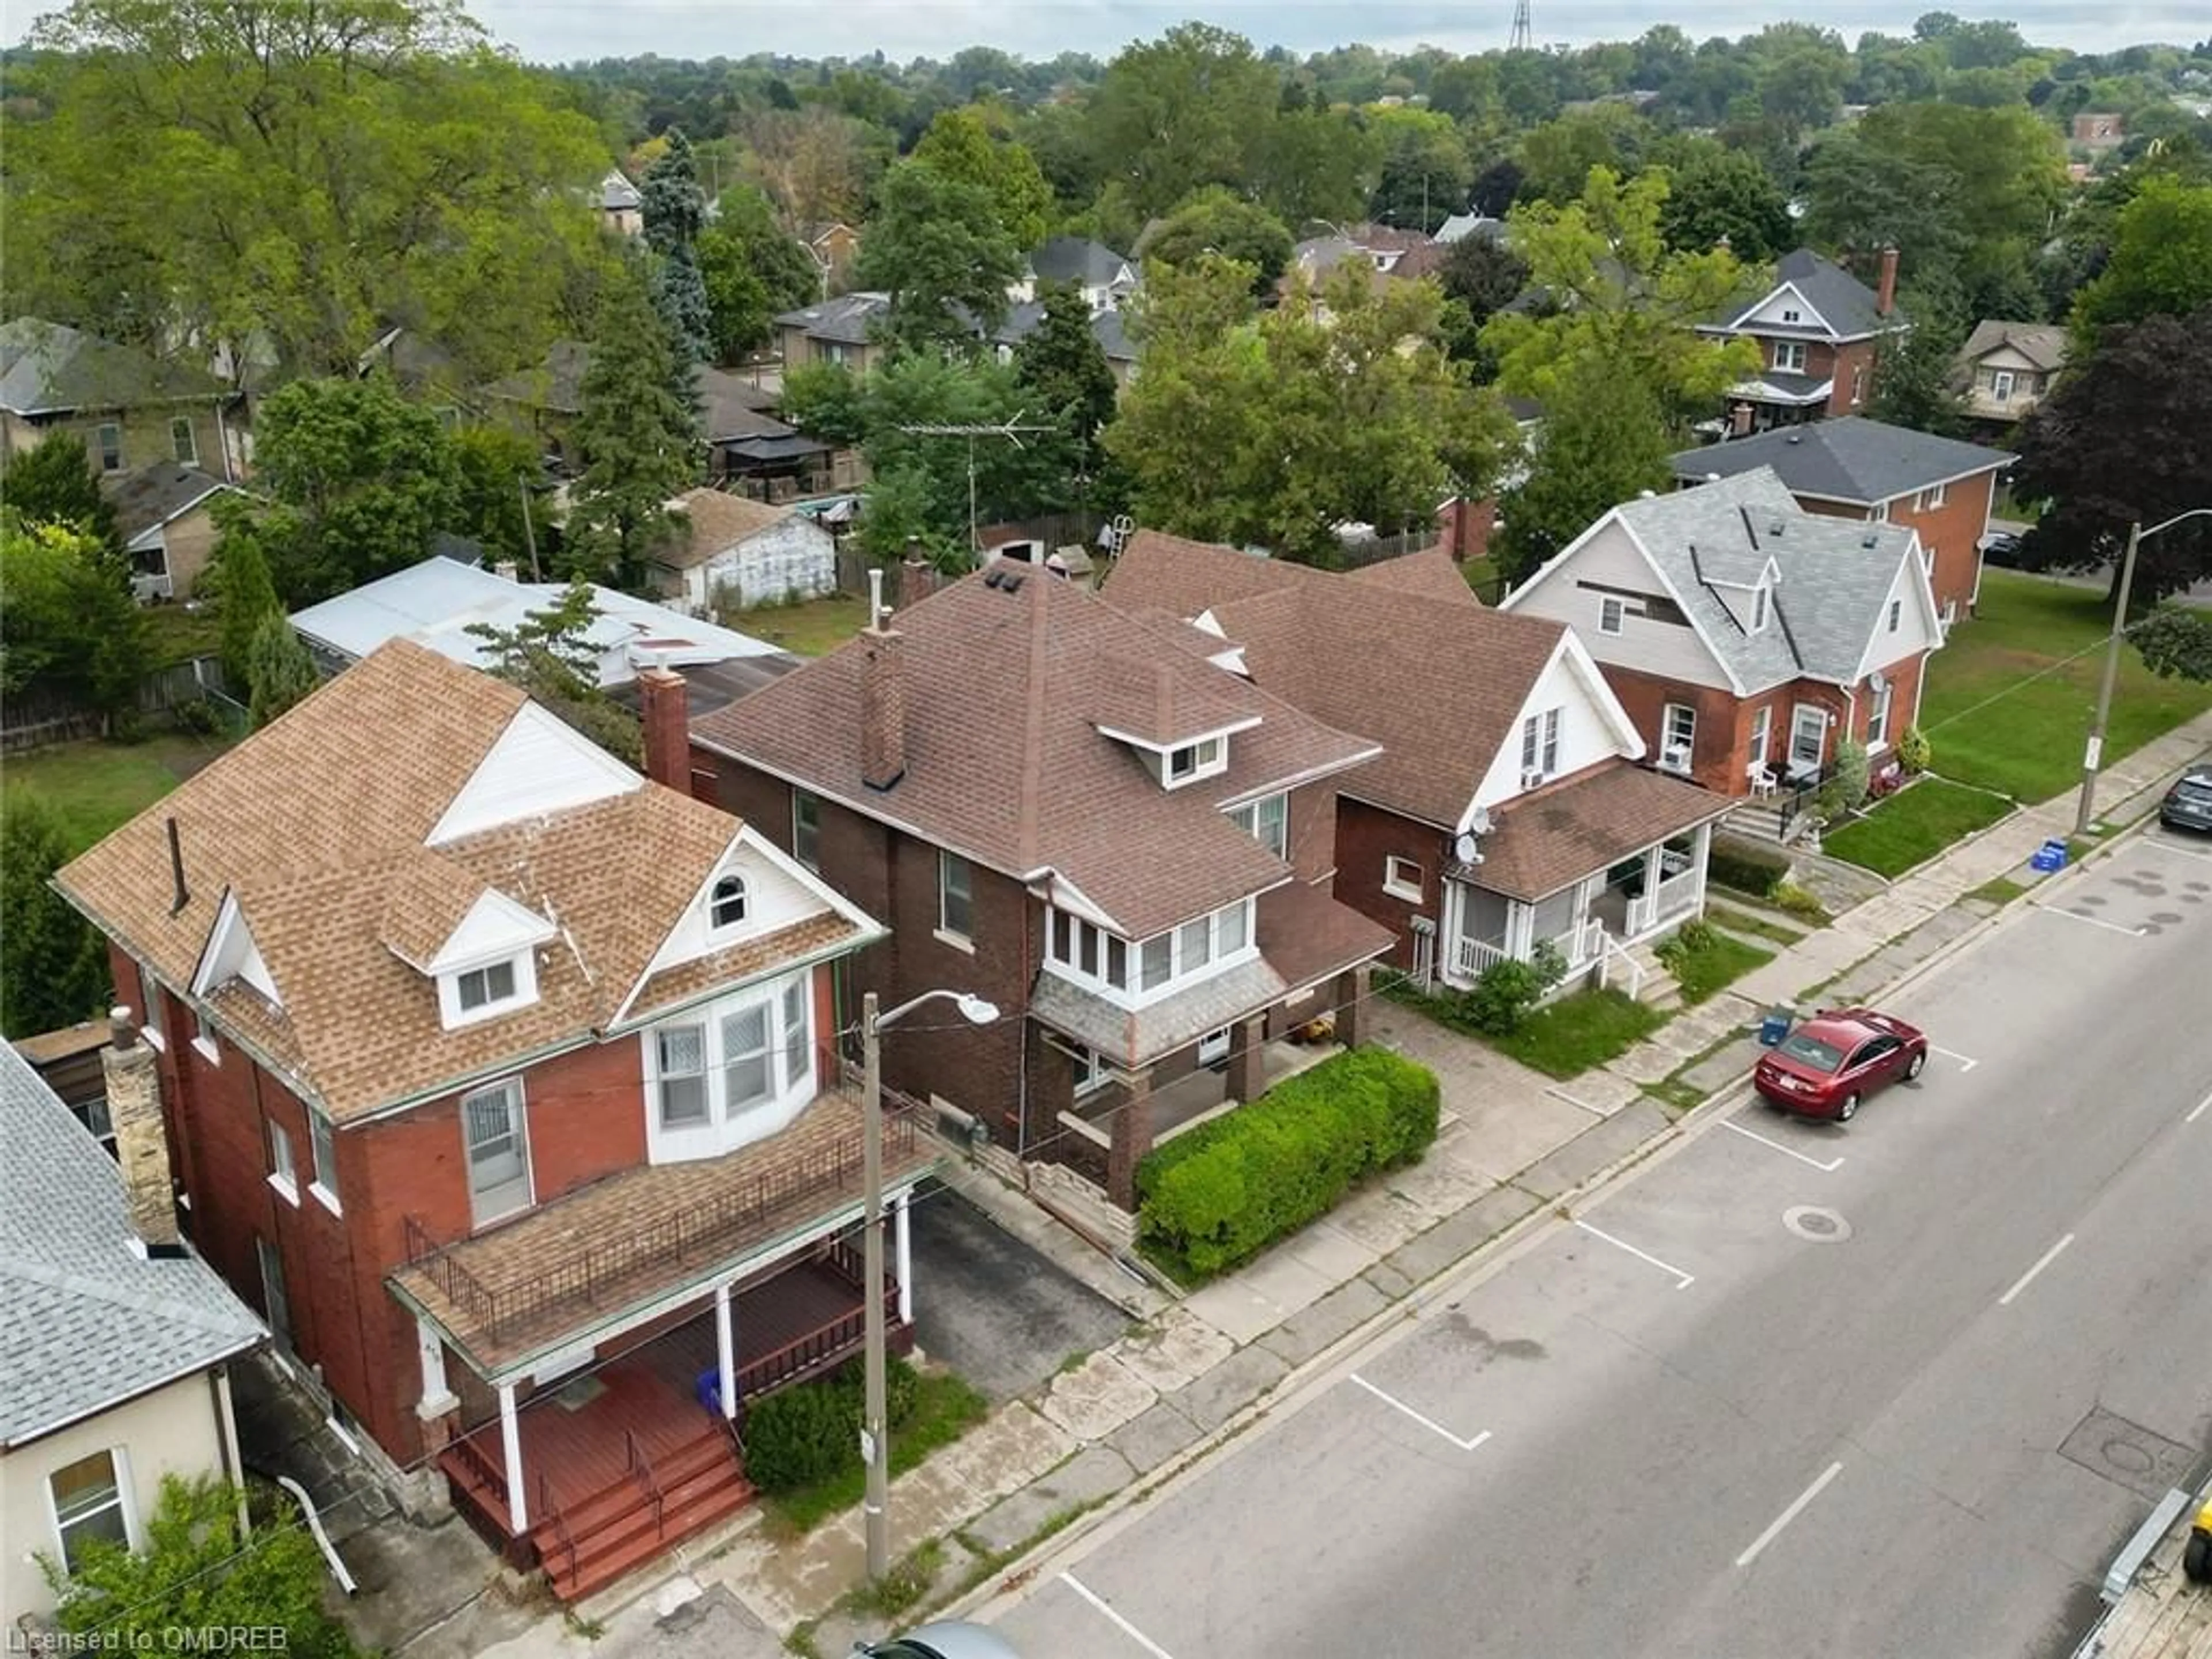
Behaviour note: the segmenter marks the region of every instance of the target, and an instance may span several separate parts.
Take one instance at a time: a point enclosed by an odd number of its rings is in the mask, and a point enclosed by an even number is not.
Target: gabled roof
[[[2011,465],[2014,456],[1993,448],[1853,416],[1769,428],[1766,432],[1681,452],[1670,458],[1677,478],[1703,483],[1716,473],[1726,478],[1770,467],[1793,495],[1869,507],[1929,487]]]
[[[1109,362],[1134,362],[1139,352],[1127,333],[1124,314],[1115,308],[1096,313],[1090,318],[1090,328]],[[1012,305],[994,338],[994,343],[1007,347],[1017,346],[1036,331],[1044,318],[1044,305],[1040,300]]]
[[[0,1349],[7,1353],[8,1386],[0,1391],[0,1451],[14,1447],[219,1363],[255,1346],[265,1334],[260,1322],[198,1256],[149,1257],[137,1249],[117,1164],[19,1053],[0,1043]]]
[[[1811,337],[1847,340],[1864,337],[1905,325],[1908,319],[1893,307],[1887,317],[1879,311],[1877,294],[1841,266],[1808,248],[1800,247],[1778,260],[1773,286],[1726,310],[1706,326],[1710,331],[1724,332],[1750,325],[1748,319],[1784,287],[1792,287],[1817,318],[1786,331]],[[1762,331],[1775,331],[1774,325],[1760,324]]]
[[[904,774],[889,790],[872,791],[862,781],[861,640],[855,640],[692,725],[695,740],[1000,872],[1024,878],[1052,872],[1074,887],[1127,938],[1140,938],[1291,878],[1288,866],[1223,815],[1219,808],[1342,769],[1374,753],[1371,743],[1330,727],[1207,661],[1201,646],[1124,613],[1085,586],[1058,576],[1003,565],[953,583],[894,617],[905,708]],[[1146,769],[1135,748],[1102,732],[1101,688],[1138,673],[1176,699],[1203,699],[1210,720],[1255,720],[1229,740],[1227,772],[1166,790]],[[1018,586],[990,586],[1011,568]]]
[[[1202,619],[1242,654],[1253,681],[1331,725],[1371,734],[1384,751],[1343,784],[1346,792],[1432,824],[1456,824],[1566,634],[1563,624],[1491,611],[1480,605],[1440,548],[1404,556],[1347,576],[1144,530],[1131,538],[1104,586],[1115,603]]]
[[[234,487],[199,469],[173,462],[157,462],[124,473],[103,475],[100,485],[115,510],[117,530],[126,547],[134,544],[140,538],[191,510],[211,495]]]
[[[655,562],[676,568],[692,568],[793,517],[793,509],[787,506],[775,506],[730,492],[700,486],[686,492],[672,503],[680,512],[688,528],[678,543],[655,556]]]
[[[1490,241],[1501,241],[1506,234],[1506,226],[1503,220],[1492,218],[1475,211],[1450,215],[1437,228],[1431,239],[1434,242],[1448,246],[1471,235]]]
[[[841,295],[780,314],[775,319],[777,327],[800,329],[809,338],[860,346],[871,343],[871,324],[889,310],[889,295],[878,291],[860,291]]]
[[[749,832],[730,815],[642,778],[534,706],[515,688],[405,641],[393,641],[338,677],[72,862],[55,879],[70,901],[170,986],[191,986],[227,899],[244,920],[264,973],[228,978],[205,995],[219,1022],[340,1122],[435,1094],[543,1054],[595,1041],[620,1019],[644,1018],[655,1000],[636,995],[678,922]],[[536,1003],[452,1030],[441,1027],[437,990],[419,963],[487,894],[540,927]],[[703,994],[875,936],[866,918],[820,888],[805,921],[713,952],[690,970]],[[173,908],[167,825],[174,822],[189,896]]]
[[[1056,235],[1047,239],[1028,258],[1031,274],[1040,281],[1070,282],[1097,287],[1109,286],[1130,273],[1132,262],[1125,256],[1092,239],[1066,235]]]
[[[2009,346],[2043,372],[2052,373],[2063,367],[2068,358],[2068,330],[2063,325],[1991,319],[1978,322],[1960,355],[1961,363],[1972,364],[2002,346]]]
[[[1853,684],[1903,568],[1909,569],[1932,634],[1936,617],[1911,528],[1806,512],[1771,469],[1760,468],[1729,479],[1616,506],[1507,601],[1509,609],[1571,562],[1583,544],[1610,522],[1624,526],[1741,695],[1753,694],[1799,678]],[[1759,633],[1749,632],[1716,589],[1741,582],[1770,559],[1779,574],[1771,593],[1772,617]]]
[[[730,371],[708,366],[697,369],[696,381],[703,434],[711,443],[733,438],[791,435],[794,429],[766,413],[776,406],[777,395]],[[581,385],[590,365],[590,347],[584,341],[565,340],[554,343],[543,363],[487,383],[478,390],[481,396],[558,415],[574,416],[582,410]]]
[[[641,208],[641,195],[637,188],[620,170],[610,170],[599,186],[599,200],[602,210],[610,212],[636,210]]]
[[[508,630],[530,614],[558,604],[567,589],[562,584],[518,581],[444,557],[434,556],[296,612],[290,617],[295,629],[311,642],[344,659],[362,659],[390,640],[409,639],[459,663],[481,667],[487,662],[486,641],[469,630],[477,625]],[[599,615],[583,637],[599,654],[599,684],[606,689],[629,683],[649,656],[671,668],[780,655],[776,646],[617,590],[594,585],[592,593]]]
[[[19,317],[0,325],[0,408],[22,416],[126,409],[144,404],[226,401],[234,390],[210,374],[190,365],[161,361],[143,351],[35,318]]]

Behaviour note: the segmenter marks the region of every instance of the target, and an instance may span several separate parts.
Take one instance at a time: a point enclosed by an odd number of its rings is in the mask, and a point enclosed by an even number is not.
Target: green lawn
[[[1535,1010],[1510,1036],[1484,1038],[1504,1054],[1555,1079],[1565,1080],[1617,1057],[1665,1023],[1666,1016],[1617,990],[1577,992]]]
[[[924,1371],[918,1376],[915,1404],[909,1419],[891,1435],[888,1466],[893,1479],[920,1465],[933,1452],[954,1442],[988,1414],[988,1402],[980,1392],[959,1376],[948,1372]],[[785,1528],[794,1532],[806,1531],[830,1516],[846,1510],[862,1499],[866,1474],[856,1446],[851,1462],[839,1474],[810,1486],[766,1497],[763,1501]]]
[[[1923,779],[1869,809],[1868,816],[1824,835],[1822,845],[1825,854],[1893,878],[2002,817],[2011,810],[2004,799],[1933,777]]]
[[[1920,722],[1933,747],[1933,768],[1945,776],[1995,789],[2028,802],[2039,802],[2067,791],[2078,781],[2081,750],[2094,706],[2111,614],[2101,589],[2071,586],[2013,571],[1986,570],[1978,615],[1957,625],[1944,647],[1929,657]],[[2212,685],[2160,679],[2145,668],[2131,649],[2124,648],[2104,757],[2107,764],[2212,706]]]
[[[174,604],[151,605],[142,611],[148,651],[147,668],[155,670],[186,662],[198,656],[216,654],[221,650],[222,619],[218,608],[210,603]]]
[[[795,654],[807,658],[825,654],[854,635],[866,622],[866,600],[859,597],[839,594],[786,605],[774,605],[726,613],[726,624],[735,630],[775,644]]]
[[[185,777],[218,755],[227,744],[220,740],[180,733],[166,733],[137,743],[82,742],[47,747],[8,759],[0,782],[9,800],[27,791],[44,798],[59,815],[72,854],[82,851],[173,789]]]
[[[1742,975],[1773,959],[1774,953],[1718,931],[1714,927],[1692,924],[1660,947],[1660,956],[1677,983],[1685,1004],[1699,1004]]]
[[[1712,903],[1709,898],[1705,915],[1710,922],[1736,933],[1765,939],[1785,946],[1796,945],[1805,936],[1802,931],[1787,927],[1744,910]]]

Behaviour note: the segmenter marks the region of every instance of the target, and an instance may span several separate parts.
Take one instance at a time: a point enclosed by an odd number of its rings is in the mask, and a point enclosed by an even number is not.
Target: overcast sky
[[[700,59],[769,51],[809,58],[864,56],[878,49],[901,62],[921,55],[945,58],[966,45],[991,45],[1025,58],[1049,58],[1069,49],[1108,58],[1133,39],[1151,37],[1193,15],[1243,33],[1262,46],[1279,44],[1301,53],[1358,40],[1395,50],[1426,42],[1465,53],[1504,46],[1513,0],[1231,0],[1200,9],[1142,0],[836,0],[823,6],[782,0],[475,0],[469,9],[499,38],[535,62],[655,54]],[[1752,0],[1706,0],[1695,7],[1648,0],[1531,0],[1534,34],[1540,44],[1632,39],[1653,24],[1674,21],[1695,39],[1751,33],[1783,14],[1837,28],[1849,42],[1867,29],[1900,33],[1942,0],[1846,0],[1784,12]],[[1962,16],[2000,16],[2016,21],[2029,41],[2096,52],[2140,41],[2189,44],[2212,34],[2212,10],[2197,0],[2025,0],[1996,9],[1945,6]]]

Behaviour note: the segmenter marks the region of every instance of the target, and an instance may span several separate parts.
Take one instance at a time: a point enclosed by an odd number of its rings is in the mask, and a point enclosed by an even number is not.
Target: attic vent
[[[1864,533],[1862,541],[1863,548],[1871,550],[1877,546],[1879,538],[1877,532],[1870,529]]]
[[[1771,536],[1778,537],[1784,535],[1785,527],[1784,521],[1778,518],[1770,522],[1768,532]]]
[[[984,579],[984,586],[995,589],[1000,586],[1007,574],[1004,570],[994,566]]]

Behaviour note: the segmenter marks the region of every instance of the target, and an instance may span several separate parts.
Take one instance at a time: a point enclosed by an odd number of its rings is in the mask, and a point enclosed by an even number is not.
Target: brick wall
[[[1820,373],[1833,374],[1831,395],[1823,412],[1835,417],[1860,412],[1871,393],[1877,343],[1872,341],[1856,341],[1824,350],[1828,363]]]
[[[1667,703],[1687,704],[1696,711],[1690,777],[1710,789],[1739,797],[1747,793],[1748,744],[1753,712],[1762,702],[1778,703],[1770,753],[1778,753],[1786,731],[1789,702],[1780,693],[1741,701],[1726,690],[1691,685],[1612,664],[1601,665],[1603,676],[1644,741],[1648,757],[1656,757],[1659,750],[1663,710]]]
[[[1415,915],[1426,915],[1442,926],[1443,863],[1449,854],[1449,838],[1444,831],[1347,796],[1339,800],[1336,830],[1337,872],[1333,895],[1340,902],[1394,931],[1398,940],[1387,959],[1393,966],[1409,970],[1413,965],[1413,945],[1409,927]],[[1421,867],[1423,899],[1416,902],[1383,890],[1388,859],[1394,854],[1412,860]]]

